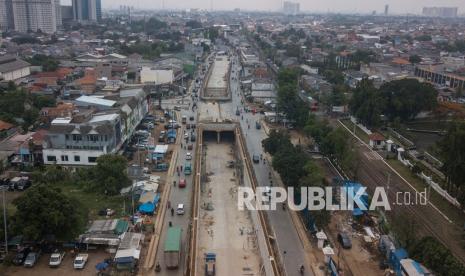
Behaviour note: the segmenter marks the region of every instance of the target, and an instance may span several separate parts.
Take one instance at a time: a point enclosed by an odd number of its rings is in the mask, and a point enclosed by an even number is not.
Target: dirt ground
[[[335,259],[340,258],[341,260],[339,264],[346,273],[346,275],[384,275],[384,271],[379,269],[378,264],[378,258],[376,254],[377,250],[375,241],[370,244],[366,243],[363,237],[364,233],[356,231],[351,227],[351,214],[348,212],[334,212],[331,219],[329,226],[331,233],[325,233],[329,235],[332,242],[332,246],[335,252]],[[340,231],[346,231],[351,238],[352,244],[352,249],[343,249],[337,241],[337,233]]]
[[[8,276],[64,276],[62,275],[70,276],[95,275],[97,271],[96,270],[95,266],[106,258],[110,258],[110,254],[103,251],[92,251],[88,253],[89,257],[87,264],[83,270],[75,270],[73,267],[73,259],[70,255],[66,255],[61,265],[57,268],[50,268],[48,265],[50,254],[45,254],[41,256],[38,262],[34,267],[30,268],[25,268],[21,266],[11,266],[6,268],[3,275]]]
[[[256,241],[256,237],[254,233],[252,223],[246,211],[239,211],[237,207],[237,183],[234,176],[234,169],[226,167],[226,161],[234,158],[231,152],[232,148],[230,144],[225,144],[207,143],[206,169],[209,179],[202,194],[200,204],[201,208],[200,213],[201,221],[199,235],[199,248],[198,259],[199,263],[203,264],[203,257],[205,252],[212,252],[217,254],[217,275],[259,275],[259,259]],[[213,206],[213,210],[206,210],[209,203]],[[203,275],[203,271],[198,271],[199,275]]]

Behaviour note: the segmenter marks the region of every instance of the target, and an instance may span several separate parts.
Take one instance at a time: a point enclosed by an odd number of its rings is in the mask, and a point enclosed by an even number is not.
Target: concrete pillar
[[[220,136],[221,132],[219,131],[217,131],[217,143],[219,144],[220,143],[220,139],[221,135]]]

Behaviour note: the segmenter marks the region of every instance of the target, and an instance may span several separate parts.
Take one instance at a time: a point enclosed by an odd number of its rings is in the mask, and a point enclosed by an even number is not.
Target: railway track
[[[409,193],[413,196],[417,192],[388,166],[385,164],[383,158],[375,159],[370,159],[365,153],[372,153],[371,149],[357,137],[341,123],[344,128],[354,137],[356,143],[360,142],[360,150],[362,154],[360,159],[361,165],[359,169],[359,177],[362,182],[372,193],[377,186],[385,186],[391,205],[391,211],[387,211],[386,214],[390,219],[395,219],[401,214],[405,214],[409,217],[413,218],[418,225],[419,234],[433,236],[447,248],[450,250],[455,257],[465,264],[465,253],[460,241],[462,237],[460,229],[454,224],[441,212],[431,203],[424,205],[397,205],[393,204],[392,199],[396,199],[398,193]],[[387,182],[388,174],[391,174],[391,180],[388,186]]]

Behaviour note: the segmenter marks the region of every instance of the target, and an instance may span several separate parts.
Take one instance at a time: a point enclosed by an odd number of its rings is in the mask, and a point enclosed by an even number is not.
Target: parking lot
[[[61,264],[58,268],[50,268],[48,265],[50,254],[44,254],[40,257],[38,262],[35,266],[31,268],[27,268],[20,266],[11,266],[6,268],[3,275],[8,276],[45,276],[43,275],[52,276],[60,276],[67,275],[65,276],[82,275],[94,275],[97,271],[95,267],[98,263],[108,258],[110,258],[110,254],[100,250],[96,251],[84,252],[89,254],[88,262],[83,270],[75,270],[73,267],[73,259],[69,252],[65,255],[64,259]],[[0,274],[2,274],[2,270],[0,270]]]

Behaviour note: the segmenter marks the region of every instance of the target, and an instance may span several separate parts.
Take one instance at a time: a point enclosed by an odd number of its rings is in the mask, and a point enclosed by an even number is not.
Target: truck
[[[83,269],[85,266],[87,262],[88,258],[88,254],[84,254],[80,253],[82,254],[78,254],[74,260],[73,265],[75,270],[76,269]]]
[[[205,253],[205,258],[204,256],[205,262],[205,276],[214,276],[216,272],[216,254],[214,253]]]
[[[181,254],[181,237],[182,229],[179,227],[169,227],[168,229],[164,246],[164,258],[167,269],[174,269],[178,268],[180,260]]]
[[[190,175],[192,173],[192,169],[191,164],[190,162],[186,162],[185,164],[184,171],[185,175]]]

